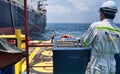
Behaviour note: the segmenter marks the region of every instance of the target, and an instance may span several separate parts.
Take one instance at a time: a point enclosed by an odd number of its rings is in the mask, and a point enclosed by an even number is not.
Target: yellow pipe
[[[21,30],[17,29],[16,31],[15,29],[15,33],[17,41],[17,46],[20,50],[21,48],[21,41],[22,43],[21,36]]]
[[[14,39],[15,38],[16,40],[16,35],[0,35],[0,39],[1,38]],[[25,40],[25,35],[22,35],[20,36],[21,40]]]
[[[21,45],[22,43],[21,34],[21,30],[17,29],[16,31],[15,29],[15,33],[17,41],[17,47],[20,49],[22,49]],[[15,65],[15,74],[21,74],[22,70],[22,61],[20,61],[16,64]]]

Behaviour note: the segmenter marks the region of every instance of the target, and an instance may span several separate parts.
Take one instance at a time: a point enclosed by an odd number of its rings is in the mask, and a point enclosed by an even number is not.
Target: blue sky
[[[101,5],[104,1],[107,1],[105,0],[47,0],[47,2],[45,2],[49,5],[45,8],[47,8],[47,22],[50,23],[90,23],[95,21],[99,21],[99,14],[98,10]],[[120,1],[118,0],[113,0],[117,2],[119,12],[117,14],[115,19],[113,20],[117,23],[120,23]]]

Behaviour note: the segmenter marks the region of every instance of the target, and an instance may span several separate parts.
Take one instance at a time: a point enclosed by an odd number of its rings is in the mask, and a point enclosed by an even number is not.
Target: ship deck
[[[29,73],[32,74],[53,74],[53,62],[52,55],[53,55],[52,51],[52,47],[29,47]],[[25,57],[22,61],[22,73],[20,74],[26,74],[26,62]],[[40,41],[35,41],[32,43],[39,43],[43,44],[50,43],[50,41],[44,41],[38,42]],[[22,48],[25,48],[25,44],[24,45],[23,43]]]

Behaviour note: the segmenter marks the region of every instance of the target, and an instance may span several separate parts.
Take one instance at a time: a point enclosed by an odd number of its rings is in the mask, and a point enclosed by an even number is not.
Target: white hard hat
[[[104,11],[110,11],[116,13],[117,13],[118,9],[117,11],[117,6],[115,2],[112,0],[111,0],[104,2],[101,6],[101,7],[103,10]]]

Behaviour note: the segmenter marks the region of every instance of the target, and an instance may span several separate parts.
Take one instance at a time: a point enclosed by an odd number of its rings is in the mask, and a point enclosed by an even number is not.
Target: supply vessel
[[[21,29],[24,34],[24,0],[0,0],[0,11],[1,9],[0,14],[0,34],[14,34],[14,30],[19,28],[20,29]],[[28,29],[29,33],[39,31],[44,31],[44,30],[46,26],[46,13],[47,11],[45,7],[48,4],[44,3],[47,1],[45,0],[28,0],[27,6],[28,20]]]

